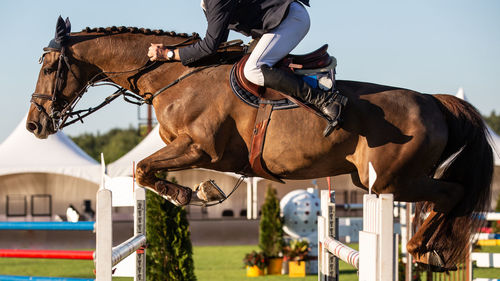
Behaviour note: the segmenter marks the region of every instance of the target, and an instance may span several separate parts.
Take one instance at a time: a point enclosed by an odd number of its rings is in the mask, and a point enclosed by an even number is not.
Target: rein
[[[78,101],[90,87],[103,86],[111,86],[117,88],[115,92],[105,98],[105,100],[97,106],[82,110],[74,111],[73,108],[66,112],[65,118],[59,127],[60,129],[80,121],[83,123],[83,119],[93,113],[107,105],[120,96],[123,96],[124,101],[140,106],[144,104],[152,104],[153,99],[169,88],[192,75],[208,68],[219,66],[215,64],[198,68],[176,79],[171,83],[155,92],[154,94],[146,93],[148,97],[144,97],[131,92],[126,89],[111,82],[106,82],[108,78],[91,83],[89,82],[81,93],[79,93],[73,104],[76,105]],[[121,73],[117,73],[114,77],[127,72],[133,72],[148,69],[143,67],[141,68]],[[74,117],[74,115],[78,117],[67,122],[66,119]],[[105,73],[103,72],[99,74]]]

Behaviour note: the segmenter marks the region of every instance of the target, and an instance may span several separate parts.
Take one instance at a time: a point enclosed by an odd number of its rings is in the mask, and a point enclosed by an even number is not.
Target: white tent
[[[98,184],[100,180],[100,165],[83,151],[68,137],[60,131],[44,140],[37,139],[34,135],[28,132],[25,127],[26,116],[5,141],[0,146],[0,176],[13,174],[28,173],[49,173],[66,175],[87,180]]]
[[[133,163],[137,164],[141,160],[145,158],[160,149],[166,146],[159,136],[159,125],[157,125],[139,144],[126,154],[114,162],[107,166],[108,175],[112,177],[123,176],[128,176],[132,175],[133,167]]]
[[[487,129],[491,137],[489,140],[490,144],[493,148],[494,160],[495,166],[500,166],[500,136],[499,136],[486,124]],[[469,101],[466,96],[464,91],[463,88],[459,88],[457,92],[456,97],[469,102]]]
[[[16,213],[22,216],[27,215],[53,214],[64,215],[69,204],[73,205],[80,211],[84,210],[82,203],[86,200],[95,201],[95,194],[98,188],[101,176],[101,166],[77,146],[71,139],[61,132],[56,133],[43,140],[38,139],[25,129],[26,116],[11,134],[0,146],[0,206],[6,206],[11,198],[18,198],[9,203],[9,209],[0,208],[0,215]],[[51,196],[48,202],[46,196]]]

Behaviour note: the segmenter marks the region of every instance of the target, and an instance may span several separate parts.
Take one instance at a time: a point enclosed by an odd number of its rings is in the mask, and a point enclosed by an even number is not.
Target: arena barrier
[[[97,194],[96,227],[96,250],[95,254],[96,276],[96,281],[112,281],[113,267],[136,251],[135,260],[135,272],[134,281],[146,281],[146,254],[145,250],[146,242],[146,202],[145,189],[140,187],[135,187],[135,181],[134,184],[134,236],[117,246],[112,248],[113,243],[112,238],[113,233],[112,226],[112,194],[111,190],[104,188],[105,184],[105,176],[103,175],[101,186]]]
[[[327,281],[338,280],[338,258],[339,258],[359,270],[359,280],[366,281],[380,281],[397,280],[397,239],[394,233],[393,216],[393,194],[383,194],[378,197],[375,195],[364,195],[363,202],[363,230],[359,234],[359,252],[347,246],[335,239],[338,232],[338,224],[335,215],[335,205],[334,192],[330,193],[326,189],[321,192],[321,216],[318,216],[318,267],[319,281]]]

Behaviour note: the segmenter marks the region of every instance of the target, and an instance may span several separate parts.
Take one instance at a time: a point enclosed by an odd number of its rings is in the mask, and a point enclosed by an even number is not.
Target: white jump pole
[[[112,236],[113,232],[112,227],[112,191],[105,188],[105,176],[103,172],[103,179],[97,195],[96,226],[96,250],[95,255],[96,277],[96,281],[112,281],[112,268],[125,258],[136,251],[136,273],[134,277],[134,281],[146,281],[146,253],[144,247],[146,244],[146,206],[145,189],[134,185],[134,236],[130,238],[116,247],[112,247]],[[102,166],[104,162],[102,159]]]
[[[359,252],[356,251],[336,240],[336,230],[338,223],[336,223],[334,194],[325,190],[321,192],[321,216],[318,216],[318,281],[338,281],[338,257],[359,270],[359,281],[397,281],[397,237],[394,233],[393,218],[393,194],[383,194],[379,196],[372,194],[364,195],[363,202],[363,230],[359,234]],[[370,162],[369,168],[370,170],[370,192],[372,187],[376,180],[376,174]]]
[[[96,244],[95,259],[94,259],[96,267],[96,280],[101,281],[112,281],[112,266],[111,262],[112,258],[112,191],[105,189],[105,167],[103,154],[101,154],[102,177],[100,187],[97,194],[96,209]]]

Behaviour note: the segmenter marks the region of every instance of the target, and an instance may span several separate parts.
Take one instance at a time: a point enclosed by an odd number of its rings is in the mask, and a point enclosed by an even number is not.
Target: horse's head
[[[69,19],[63,20],[60,16],[57,22],[55,38],[51,40],[48,46],[44,48],[44,52],[39,62],[42,64],[35,90],[31,99],[31,106],[29,110],[26,127],[39,138],[45,138],[49,135],[55,133],[60,127],[67,117],[65,113],[68,111],[77,99],[83,92],[85,87],[81,84],[85,81],[85,74],[78,65],[77,61],[70,53],[70,24]]]

